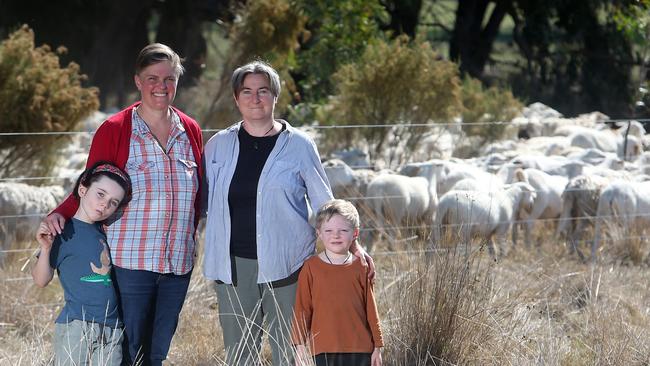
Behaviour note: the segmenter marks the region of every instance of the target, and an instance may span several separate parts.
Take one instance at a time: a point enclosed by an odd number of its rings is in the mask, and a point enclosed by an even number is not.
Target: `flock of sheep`
[[[428,228],[431,234],[427,239],[432,247],[440,246],[446,235],[455,235],[453,242],[465,244],[474,239],[486,244],[493,255],[506,252],[507,233],[512,232],[512,244],[516,245],[519,230],[523,228],[525,244],[532,245],[531,230],[542,222],[553,225],[554,238],[566,240],[568,250],[585,258],[578,243],[589,239],[592,260],[596,258],[605,233],[610,232],[611,224],[619,225],[626,234],[636,231],[640,236],[650,222],[650,155],[643,148],[650,145],[642,123],[627,120],[615,129],[607,116],[597,112],[573,118],[564,118],[557,112],[537,102],[526,108],[521,116],[512,121],[509,132],[510,138],[484,146],[477,157],[464,159],[444,157],[455,153],[436,150],[436,155],[425,161],[408,163],[392,170],[353,169],[351,160],[346,163],[353,150],[343,152],[323,163],[336,196],[354,199],[364,215],[367,231],[365,241],[371,250],[378,234],[387,234],[389,249],[398,237],[413,228]],[[593,237],[588,238],[584,235],[589,227],[593,228]],[[457,134],[458,145],[467,137]]]
[[[477,239],[487,245],[493,255],[500,255],[507,250],[507,234],[511,231],[513,246],[518,240],[518,230],[523,229],[525,244],[532,245],[532,229],[542,221],[553,224],[556,238],[565,238],[568,249],[584,257],[578,243],[589,238],[591,257],[595,259],[609,225],[603,228],[604,223],[620,225],[625,233],[637,232],[641,235],[650,222],[650,154],[643,151],[650,142],[641,123],[634,121],[621,123],[620,129],[612,129],[607,116],[597,112],[573,118],[564,118],[557,112],[537,102],[524,109],[523,114],[510,122],[509,138],[482,147],[477,157],[463,159],[454,157],[459,146],[474,143],[458,129],[446,128],[428,136],[419,152],[411,157],[426,157],[419,162],[410,162],[393,169],[368,169],[373,165],[359,149],[343,151],[324,160],[323,164],[336,197],[353,199],[361,211],[364,228],[362,241],[370,251],[380,235],[386,236],[389,250],[402,234],[413,231],[426,237],[432,247],[438,246],[450,235],[456,235],[453,241],[465,243]],[[42,216],[64,197],[64,189],[60,185],[39,187],[13,182],[0,182],[0,254],[14,242],[29,237]],[[66,161],[73,161],[65,188],[69,190],[72,177],[81,169],[89,143],[88,135],[71,147]],[[97,115],[86,129],[92,131],[104,116]],[[586,238],[584,234],[589,227],[593,227],[594,237]]]

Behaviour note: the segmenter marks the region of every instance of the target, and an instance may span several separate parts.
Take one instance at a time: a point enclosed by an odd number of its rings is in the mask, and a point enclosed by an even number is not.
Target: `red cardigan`
[[[138,102],[108,118],[97,130],[92,141],[86,165],[86,169],[99,161],[110,161],[123,170],[129,157],[130,140],[132,132],[132,111],[141,103]],[[197,122],[176,108],[172,107],[179,116],[189,138],[195,160],[198,166],[197,170],[199,185],[199,190],[196,195],[195,202],[195,230],[200,217],[200,203],[203,168],[202,164],[203,142],[201,130]],[[68,219],[75,214],[80,204],[71,193],[52,213],[58,213]]]

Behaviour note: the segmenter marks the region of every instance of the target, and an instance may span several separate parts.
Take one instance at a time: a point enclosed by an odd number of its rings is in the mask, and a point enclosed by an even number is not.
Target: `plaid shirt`
[[[135,270],[144,270],[161,273],[185,274],[192,269],[195,252],[194,227],[195,208],[194,204],[198,188],[197,167],[188,136],[177,114],[173,114],[172,125],[165,152],[152,134],[146,124],[137,113],[133,113],[129,156],[126,165],[126,170],[132,180],[133,196],[131,201],[120,218],[108,227],[107,235],[114,264],[120,267]]]

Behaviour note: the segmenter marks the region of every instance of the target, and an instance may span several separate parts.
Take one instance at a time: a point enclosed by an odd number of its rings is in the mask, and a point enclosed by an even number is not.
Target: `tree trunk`
[[[480,79],[487,63],[500,26],[506,14],[506,10],[511,4],[506,1],[496,1],[484,28],[483,21],[488,11],[490,0],[463,0],[458,2],[454,27],[450,43],[450,59],[459,62],[461,74],[467,74]]]
[[[387,1],[385,6],[391,18],[389,24],[383,29],[393,31],[393,37],[403,34],[408,35],[410,39],[414,39],[416,35],[417,27],[419,23],[419,17],[422,4],[422,0],[399,0],[395,1]]]

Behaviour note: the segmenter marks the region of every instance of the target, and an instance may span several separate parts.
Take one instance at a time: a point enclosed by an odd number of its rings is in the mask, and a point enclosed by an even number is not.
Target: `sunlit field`
[[[647,264],[647,245],[641,241],[623,244],[623,239],[606,242],[595,265],[570,255],[562,243],[550,240],[550,228],[540,228],[535,233],[537,245],[532,248],[506,246],[508,253],[496,260],[479,244],[470,245],[470,249],[447,242],[435,251],[426,252],[427,247],[422,240],[407,240],[394,245],[393,251],[388,251],[385,243],[376,244],[373,256],[378,266],[375,288],[386,344],[383,355],[385,365],[647,365],[650,361],[650,292],[647,288],[650,271]],[[27,253],[17,252],[6,255],[0,285],[0,365],[42,365],[51,362],[53,323],[62,303],[62,292],[56,279],[45,289],[37,289],[28,278],[29,265],[21,272]],[[223,365],[223,352],[215,295],[212,285],[202,277],[200,264],[196,267],[167,365]],[[262,364],[270,364],[270,351],[266,344],[259,359]]]

